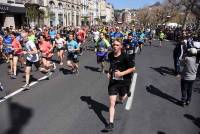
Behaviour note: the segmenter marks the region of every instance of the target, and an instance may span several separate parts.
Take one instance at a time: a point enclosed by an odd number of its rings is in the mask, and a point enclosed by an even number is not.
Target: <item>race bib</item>
[[[121,77],[116,77],[114,73],[113,72],[113,76],[112,79],[115,80],[123,80],[123,76]]]
[[[105,52],[105,48],[101,48],[103,47],[99,48],[100,53],[101,52]]]
[[[70,52],[74,52],[74,47],[72,46],[68,46],[68,51]]]
[[[134,53],[134,51],[132,50],[128,50],[127,53],[128,54],[130,55]]]

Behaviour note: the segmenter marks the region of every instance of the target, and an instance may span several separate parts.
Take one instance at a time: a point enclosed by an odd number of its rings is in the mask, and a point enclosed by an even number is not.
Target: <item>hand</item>
[[[27,55],[27,51],[23,51],[24,56],[26,53]]]
[[[107,73],[107,78],[110,79],[111,77],[110,73]]]
[[[114,72],[115,76],[115,77],[119,78],[123,76],[123,73],[118,70],[117,70]]]

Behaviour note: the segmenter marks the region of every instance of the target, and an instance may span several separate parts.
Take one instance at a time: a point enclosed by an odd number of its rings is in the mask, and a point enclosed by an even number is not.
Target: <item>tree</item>
[[[168,0],[168,1],[172,6],[172,7],[177,9],[178,10],[184,12],[185,16],[184,14],[183,27],[185,28],[186,26],[187,21],[188,23],[188,18],[190,13],[194,14],[194,12],[196,8],[200,8],[199,0]],[[198,16],[197,17],[198,19]]]

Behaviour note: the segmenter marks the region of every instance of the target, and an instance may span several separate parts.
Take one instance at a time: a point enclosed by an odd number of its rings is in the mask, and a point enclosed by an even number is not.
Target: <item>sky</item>
[[[141,8],[145,6],[151,5],[159,1],[161,2],[164,0],[105,0],[108,2],[112,4],[113,4],[115,9],[123,9],[125,8],[134,9],[132,8],[136,9]]]

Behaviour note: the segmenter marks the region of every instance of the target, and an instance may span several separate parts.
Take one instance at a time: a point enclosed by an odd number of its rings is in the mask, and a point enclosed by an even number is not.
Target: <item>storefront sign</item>
[[[6,13],[9,9],[9,7],[8,6],[0,5],[0,13]]]

